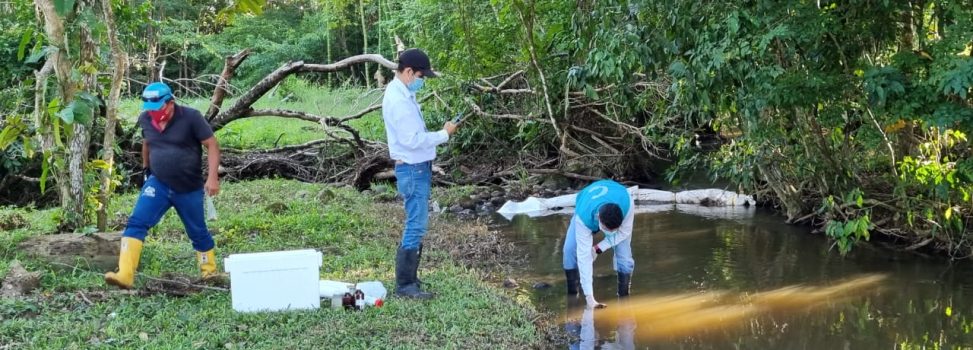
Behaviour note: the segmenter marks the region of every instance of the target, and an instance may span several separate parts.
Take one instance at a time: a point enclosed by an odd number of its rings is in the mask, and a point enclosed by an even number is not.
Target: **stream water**
[[[595,298],[608,304],[608,308],[584,312],[583,299],[566,298],[561,247],[570,218],[569,214],[530,218],[523,216],[496,219],[508,239],[522,244],[528,250],[530,274],[521,281],[550,283],[551,288],[530,290],[531,296],[540,306],[558,315],[562,330],[571,338],[570,348],[733,349],[915,349],[968,348],[973,345],[973,270],[971,265],[921,257],[865,244],[858,245],[849,255],[842,257],[824,236],[811,234],[808,228],[784,224],[781,217],[759,210],[725,214],[705,208],[672,206],[637,215],[632,245],[636,265],[632,280],[630,299],[617,300],[611,250],[600,256],[594,265]]]

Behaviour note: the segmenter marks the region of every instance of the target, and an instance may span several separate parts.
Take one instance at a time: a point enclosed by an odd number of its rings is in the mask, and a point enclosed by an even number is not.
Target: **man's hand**
[[[596,301],[593,296],[586,296],[587,308],[590,309],[598,309],[605,308],[608,306],[605,304],[603,304]]]
[[[219,180],[217,176],[209,176],[204,186],[205,193],[212,197],[218,195],[220,190],[220,185]]]
[[[592,262],[594,262],[597,258],[599,256],[598,252],[597,245],[593,246],[592,249],[591,254],[592,258]]]
[[[443,129],[449,134],[447,135],[452,135],[456,132],[458,128],[458,124],[454,123],[451,121],[447,121],[444,125]]]

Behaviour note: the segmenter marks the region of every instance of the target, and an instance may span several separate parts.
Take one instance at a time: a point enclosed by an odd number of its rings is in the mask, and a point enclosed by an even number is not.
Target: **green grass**
[[[381,103],[382,93],[376,90],[369,93],[361,89],[330,89],[308,85],[299,80],[288,80],[286,92],[269,93],[252,106],[257,109],[282,109],[306,112],[320,116],[327,116],[341,118],[358,112],[373,104]],[[253,117],[233,121],[217,132],[217,137],[222,147],[241,149],[262,149],[299,144],[328,137],[323,126],[312,122],[296,119],[276,117]],[[385,131],[380,111],[375,111],[348,123],[353,127],[367,140],[385,141]],[[120,103],[120,115],[128,127],[132,127],[140,111],[141,103],[138,99],[126,99]],[[210,102],[208,98],[188,98],[179,98],[178,103],[195,108],[205,114]],[[228,99],[223,103],[224,108],[231,106],[237,99]],[[336,135],[344,135],[344,131],[339,131]]]
[[[104,293],[114,290],[105,286],[99,271],[64,271],[21,255],[14,246],[28,237],[55,231],[51,210],[1,209],[0,213],[18,213],[29,220],[31,226],[0,233],[0,275],[5,274],[11,260],[20,259],[29,270],[43,271],[41,290],[26,300],[0,300],[0,344],[14,344],[18,348],[203,348],[519,348],[537,346],[542,336],[531,321],[534,310],[528,301],[513,297],[484,280],[484,271],[469,270],[451,259],[447,252],[428,249],[420,275],[440,297],[426,302],[390,298],[385,307],[358,313],[326,308],[314,311],[246,314],[233,312],[228,292],[205,292],[182,298],[163,296],[138,296],[114,294],[89,306],[78,293]],[[219,261],[231,253],[313,248],[325,253],[321,278],[351,281],[382,280],[390,291],[393,286],[393,258],[401,224],[401,210],[396,203],[378,203],[351,190],[284,180],[260,180],[225,184],[223,193],[215,199],[220,218],[210,226],[215,227]],[[175,214],[172,210],[147,238],[139,272],[154,277],[166,272],[193,275],[198,274],[191,247]],[[129,213],[136,196],[129,193],[114,201],[110,212]],[[334,196],[317,196],[327,188]],[[135,285],[146,283],[143,277]]]

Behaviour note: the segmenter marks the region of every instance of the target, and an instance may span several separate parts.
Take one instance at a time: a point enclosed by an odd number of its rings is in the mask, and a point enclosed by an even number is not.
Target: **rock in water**
[[[546,289],[551,287],[551,285],[545,282],[538,282],[533,285],[534,290],[535,289]]]

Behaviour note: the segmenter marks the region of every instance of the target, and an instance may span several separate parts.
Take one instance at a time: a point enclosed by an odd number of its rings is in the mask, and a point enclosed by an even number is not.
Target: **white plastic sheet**
[[[754,205],[755,202],[751,196],[738,194],[734,192],[717,189],[703,189],[699,190],[682,191],[675,194],[675,202],[681,204],[700,204],[705,202],[709,206],[733,206]]]
[[[676,194],[672,192],[660,190],[648,189],[639,189],[635,196],[636,201],[644,201],[667,203],[676,203]]]
[[[684,191],[676,193],[667,191],[648,189],[641,189],[634,186],[627,188],[638,204],[635,208],[636,213],[654,213],[676,211],[712,218],[735,219],[752,217],[755,211],[755,200],[750,196],[720,189],[708,189]],[[509,220],[518,215],[523,214],[529,217],[535,217],[559,214],[572,214],[577,194],[571,194],[549,198],[542,198],[530,197],[520,202],[508,201],[496,212]]]
[[[755,206],[724,206],[718,207],[708,206],[704,206],[693,204],[676,204],[674,209],[678,212],[684,213],[706,218],[719,219],[725,219],[734,220],[752,218],[756,212]]]

